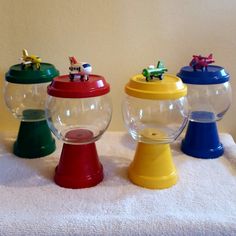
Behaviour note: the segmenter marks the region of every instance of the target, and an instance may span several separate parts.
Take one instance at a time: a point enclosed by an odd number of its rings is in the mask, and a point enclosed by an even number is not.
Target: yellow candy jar
[[[187,101],[185,97],[187,94],[187,88],[178,77],[170,74],[164,74],[157,78],[148,78],[143,75],[144,73],[132,77],[126,85],[125,90],[126,96],[123,103],[122,108],[124,122],[132,138],[138,142],[134,158],[128,170],[128,176],[133,183],[140,186],[152,189],[161,189],[170,187],[176,183],[178,178],[176,169],[172,159],[170,145],[180,135],[186,124],[188,115],[187,106]]]

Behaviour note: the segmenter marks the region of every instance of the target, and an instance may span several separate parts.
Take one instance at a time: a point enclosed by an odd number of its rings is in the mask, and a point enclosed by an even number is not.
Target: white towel
[[[72,190],[59,187],[53,182],[54,170],[59,160],[62,144],[57,142],[57,151],[46,157],[31,160],[15,157],[11,152],[14,139],[8,135],[2,135],[0,143],[0,235],[124,235],[236,235],[236,146],[231,136],[227,134],[219,135],[225,148],[225,155],[217,159],[208,160],[193,158],[185,155],[179,150],[180,140],[172,145],[173,158],[179,174],[179,181],[175,186],[164,190],[150,190],[132,184],[127,177],[127,168],[133,158],[136,145],[127,134],[120,132],[107,132],[97,143],[97,148],[100,160],[103,164],[105,176],[103,182],[92,188]]]

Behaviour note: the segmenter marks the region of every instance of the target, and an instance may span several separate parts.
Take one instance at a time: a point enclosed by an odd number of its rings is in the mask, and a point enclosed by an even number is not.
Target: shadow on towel
[[[33,159],[27,159],[16,157],[12,152],[12,148],[15,138],[11,137],[4,138],[0,137],[1,141],[0,152],[0,185],[11,187],[26,187],[39,186],[51,184],[53,180],[54,171],[57,163],[58,163],[58,158],[54,157],[54,155]]]

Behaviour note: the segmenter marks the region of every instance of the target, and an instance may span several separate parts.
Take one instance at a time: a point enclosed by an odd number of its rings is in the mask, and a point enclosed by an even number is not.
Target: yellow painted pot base
[[[178,178],[176,170],[173,162],[170,148],[169,144],[148,144],[139,142],[136,151],[133,162],[131,164],[128,171],[128,175],[131,181],[135,184],[146,188],[155,189],[161,189],[168,188],[176,184]]]

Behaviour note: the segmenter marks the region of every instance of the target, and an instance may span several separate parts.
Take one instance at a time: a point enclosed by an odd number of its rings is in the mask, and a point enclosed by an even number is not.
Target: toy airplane
[[[146,81],[149,81],[154,78],[160,78],[158,79],[162,80],[162,76],[167,70],[168,72],[167,68],[165,68],[163,63],[160,61],[158,61],[156,69],[153,65],[151,65],[147,68],[143,69],[142,75],[146,77]]]
[[[70,57],[69,58],[70,62],[70,66],[69,68],[70,72],[69,73],[71,81],[72,81],[76,78],[80,78],[81,81],[86,80],[86,82],[89,78],[89,74],[91,74],[92,70],[92,68],[90,64],[83,62],[78,62],[74,56]]]
[[[41,58],[35,55],[29,55],[26,49],[23,49],[23,55],[21,59],[22,61],[22,67],[25,68],[25,66],[30,65],[32,68],[35,65],[36,68],[39,69],[40,69]]]
[[[211,55],[210,53],[208,57],[204,57],[200,55],[193,55],[193,59],[191,61],[189,65],[192,66],[195,71],[198,69],[202,70],[207,69],[207,66],[212,63],[214,63],[213,57],[212,53]]]

